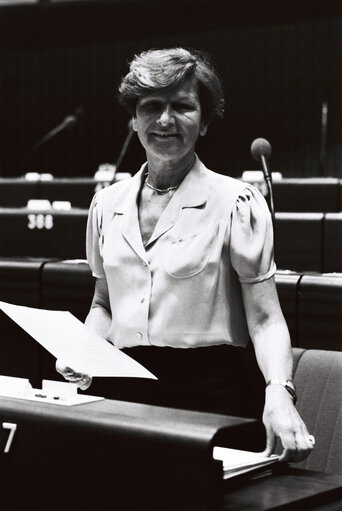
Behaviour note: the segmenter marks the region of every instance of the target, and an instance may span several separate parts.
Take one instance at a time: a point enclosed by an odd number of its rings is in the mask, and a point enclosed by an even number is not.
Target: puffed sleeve
[[[87,260],[94,276],[98,278],[104,278],[105,276],[101,251],[102,238],[101,233],[101,225],[102,221],[100,208],[99,192],[94,195],[94,196],[89,209],[87,225],[86,240],[86,250]]]
[[[251,185],[247,185],[239,196],[232,212],[231,223],[230,251],[231,263],[238,275],[240,282],[254,283],[268,279],[274,275],[276,268],[273,257],[273,229],[271,217],[267,204],[263,196],[256,188]]]

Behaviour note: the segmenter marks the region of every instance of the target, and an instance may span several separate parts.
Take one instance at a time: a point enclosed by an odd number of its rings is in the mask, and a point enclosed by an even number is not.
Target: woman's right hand
[[[60,360],[56,360],[56,371],[62,375],[65,379],[71,382],[76,384],[81,390],[87,390],[90,386],[92,382],[92,377],[86,374],[82,373],[76,372],[70,367],[65,364]]]

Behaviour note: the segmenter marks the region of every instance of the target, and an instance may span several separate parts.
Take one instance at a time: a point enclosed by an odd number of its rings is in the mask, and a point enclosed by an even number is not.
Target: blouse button
[[[143,337],[141,332],[137,332],[136,334],[136,338],[139,342],[142,340],[142,336]]]

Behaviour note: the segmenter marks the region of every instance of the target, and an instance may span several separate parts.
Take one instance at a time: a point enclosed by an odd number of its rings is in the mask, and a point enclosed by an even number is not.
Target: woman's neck
[[[191,169],[194,163],[195,159],[194,153],[192,153],[181,160],[178,158],[165,160],[161,159],[147,157],[148,183],[159,189],[164,189],[175,186],[178,186]]]

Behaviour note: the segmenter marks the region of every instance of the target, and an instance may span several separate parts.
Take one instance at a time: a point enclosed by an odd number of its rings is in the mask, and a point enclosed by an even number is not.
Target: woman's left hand
[[[270,455],[274,452],[277,438],[279,438],[284,449],[279,461],[296,462],[304,460],[310,453],[314,445],[313,437],[309,433],[304,423],[296,409],[293,403],[292,397],[290,396],[285,388],[279,385],[269,385],[266,389],[265,403],[263,417],[263,422],[266,429],[267,441],[265,455]]]

